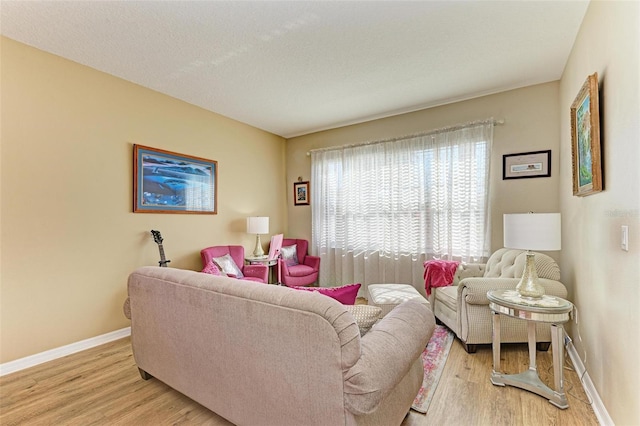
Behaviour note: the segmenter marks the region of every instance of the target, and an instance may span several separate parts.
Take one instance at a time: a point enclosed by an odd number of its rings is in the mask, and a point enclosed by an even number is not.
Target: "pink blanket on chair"
[[[432,288],[446,286],[450,285],[453,281],[455,273],[460,262],[455,261],[433,260],[429,260],[424,263],[424,271],[425,289],[427,296],[430,296]]]

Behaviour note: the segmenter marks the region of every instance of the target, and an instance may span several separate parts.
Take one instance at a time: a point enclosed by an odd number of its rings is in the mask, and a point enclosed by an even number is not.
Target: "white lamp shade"
[[[507,248],[540,251],[555,251],[561,249],[561,213],[525,213],[523,214],[504,214],[504,246]]]
[[[247,217],[247,233],[252,234],[267,234],[269,231],[269,217]]]

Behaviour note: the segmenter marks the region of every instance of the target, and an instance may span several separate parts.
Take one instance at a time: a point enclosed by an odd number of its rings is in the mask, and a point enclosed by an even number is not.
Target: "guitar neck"
[[[158,246],[161,260],[159,262],[159,266],[164,267],[170,262],[170,260],[166,260],[164,249],[162,244],[160,243]]]
[[[161,259],[158,263],[160,267],[166,267],[167,263],[171,262],[169,261],[171,260],[166,260],[165,254],[162,242],[163,242],[162,235],[161,237],[160,231],[152,230],[151,229],[151,233],[154,239],[154,240],[158,246]]]

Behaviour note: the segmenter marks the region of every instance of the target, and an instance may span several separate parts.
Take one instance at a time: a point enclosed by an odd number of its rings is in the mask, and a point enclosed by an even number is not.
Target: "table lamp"
[[[260,234],[267,234],[269,231],[269,217],[247,217],[247,233],[256,234],[256,245],[252,255],[255,257],[264,257],[264,252],[261,243],[260,238]]]
[[[539,298],[544,295],[544,288],[539,282],[535,264],[535,255],[531,250],[544,251],[555,251],[561,249],[561,213],[534,213],[530,212],[522,214],[504,214],[504,246],[507,248],[527,250],[526,255],[526,262],[522,277],[516,288],[521,297]]]

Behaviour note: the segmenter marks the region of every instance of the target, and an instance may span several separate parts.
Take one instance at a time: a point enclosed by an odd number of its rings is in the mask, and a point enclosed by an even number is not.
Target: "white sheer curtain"
[[[366,295],[366,285],[376,283],[407,283],[423,289],[423,262],[429,258],[474,261],[489,255],[489,167],[493,130],[493,119],[435,131],[422,135],[364,144],[312,151],[312,248],[312,252],[321,257],[320,285],[333,286],[355,282],[362,283],[360,295]]]

